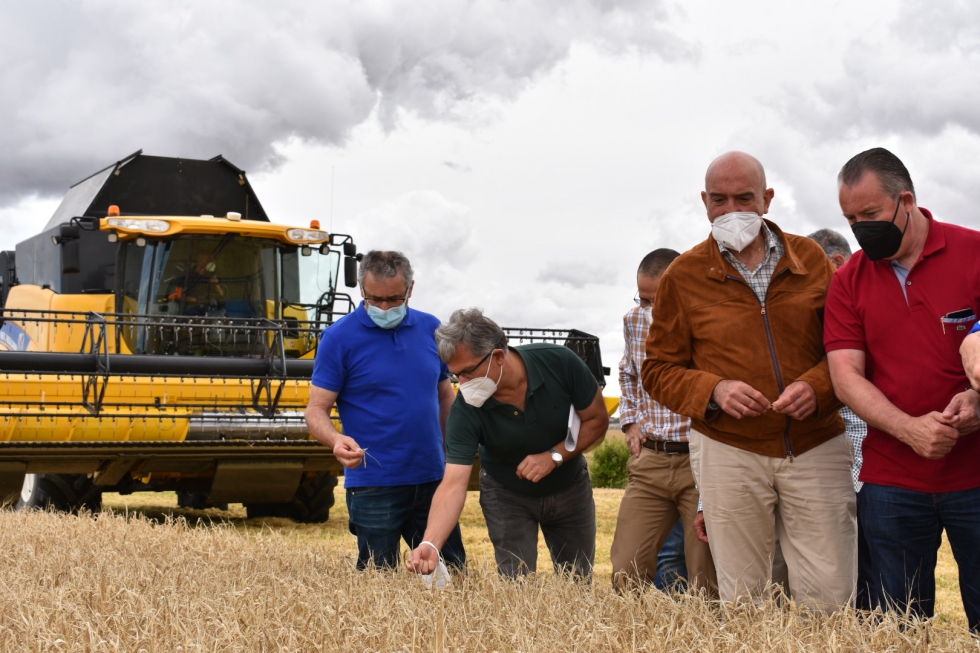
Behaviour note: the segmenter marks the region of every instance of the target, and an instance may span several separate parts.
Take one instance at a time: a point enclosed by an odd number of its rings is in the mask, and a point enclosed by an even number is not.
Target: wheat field
[[[0,651],[182,651],[646,651],[980,651],[980,641],[966,633],[961,606],[940,596],[940,616],[927,623],[902,624],[893,615],[867,620],[847,610],[831,617],[814,617],[777,605],[718,605],[690,595],[670,597],[655,590],[623,597],[611,592],[608,553],[621,490],[596,490],[599,524],[599,568],[593,585],[576,584],[546,571],[521,583],[498,580],[475,493],[470,493],[462,522],[471,568],[444,591],[429,591],[418,577],[403,571],[359,573],[354,569],[355,539],[347,533],[342,489],[337,491],[338,504],[327,525],[297,525],[280,519],[246,520],[240,505],[226,512],[178,510],[174,494],[106,496],[107,511],[98,515],[0,512]],[[940,569],[943,586],[950,585],[949,571]]]

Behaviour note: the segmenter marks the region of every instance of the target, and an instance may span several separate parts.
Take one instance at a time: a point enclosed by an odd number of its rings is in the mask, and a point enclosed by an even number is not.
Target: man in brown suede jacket
[[[777,537],[788,566],[789,584],[795,599],[814,610],[829,611],[849,602],[856,583],[856,538],[855,499],[850,475],[851,451],[832,386],[822,342],[824,301],[835,269],[819,246],[805,237],[787,234],[761,216],[767,213],[775,191],[766,187],[764,167],[754,158],[742,152],[730,152],[716,159],[707,170],[702,198],[711,224],[711,236],[675,260],[663,276],[656,301],[642,373],[644,387],[654,400],[693,420],[690,436],[691,462],[703,501],[704,520],[717,570],[720,596],[727,601],[742,595],[758,595],[771,576],[771,564]]]

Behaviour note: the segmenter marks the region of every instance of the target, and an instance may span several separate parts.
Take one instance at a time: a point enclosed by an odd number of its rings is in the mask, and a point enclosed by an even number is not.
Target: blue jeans
[[[858,573],[855,605],[857,609],[870,611],[878,604],[876,586],[872,572],[870,547],[862,524],[864,519],[862,512],[865,503],[861,498],[861,493],[857,493],[858,539]]]
[[[678,520],[670,532],[658,556],[657,563],[657,570],[654,582],[655,587],[663,591],[669,591],[678,580],[683,585],[677,586],[681,592],[686,585],[687,571],[685,553],[683,520]]]
[[[426,527],[431,502],[439,481],[415,485],[362,487],[348,488],[346,493],[350,532],[357,537],[358,545],[357,569],[366,569],[372,560],[377,567],[395,567],[399,564],[400,552],[400,539],[404,538],[410,549],[414,549],[422,542]],[[447,565],[461,570],[465,570],[466,556],[458,523],[443,547],[442,553]]]
[[[933,617],[935,598],[935,566],[944,528],[958,566],[962,600],[970,629],[980,634],[980,488],[948,493],[927,493],[866,483],[858,497],[864,530],[871,554],[872,574],[877,586],[877,601],[900,610],[909,607],[912,613],[921,617]]]

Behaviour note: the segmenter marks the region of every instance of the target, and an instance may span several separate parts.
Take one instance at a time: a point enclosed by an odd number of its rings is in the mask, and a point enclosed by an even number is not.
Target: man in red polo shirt
[[[937,221],[928,210],[918,207],[910,174],[900,160],[887,150],[876,148],[857,155],[845,164],[838,177],[840,205],[863,251],[854,255],[832,280],[825,311],[825,342],[833,384],[838,397],[869,425],[860,480],[866,484],[858,499],[858,517],[868,540],[878,602],[930,618],[934,613],[936,559],[944,528],[959,566],[961,593],[970,628],[980,633],[980,432],[980,395],[970,387],[957,349],[976,323],[980,300],[980,232]]]

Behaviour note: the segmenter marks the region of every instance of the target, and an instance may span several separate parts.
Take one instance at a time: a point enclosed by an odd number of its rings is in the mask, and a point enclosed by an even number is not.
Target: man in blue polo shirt
[[[958,565],[961,594],[970,629],[980,631],[980,395],[969,386],[959,354],[960,345],[976,323],[980,305],[980,232],[936,220],[928,210],[919,206],[909,171],[895,155],[880,147],[858,154],[844,165],[838,177],[840,206],[862,248],[834,277],[826,300],[824,337],[832,381],[838,397],[869,425],[863,446],[862,491],[858,496],[858,513],[869,547],[876,600],[923,618],[934,614],[936,558],[944,529]]]
[[[306,419],[311,434],[321,443],[332,448],[337,459],[347,468],[345,481],[350,530],[358,539],[358,569],[365,569],[372,560],[378,567],[395,567],[399,560],[399,541],[403,538],[412,550],[418,546],[426,529],[431,501],[445,470],[444,436],[449,410],[455,398],[446,365],[439,358],[433,333],[440,324],[435,316],[407,307],[413,286],[413,272],[407,257],[395,251],[370,251],[362,258],[358,279],[364,300],[355,311],[324,331],[317,352]],[[457,568],[465,568],[465,554],[458,524],[452,530],[443,552],[446,563]],[[335,429],[329,413],[336,403],[345,433]]]

